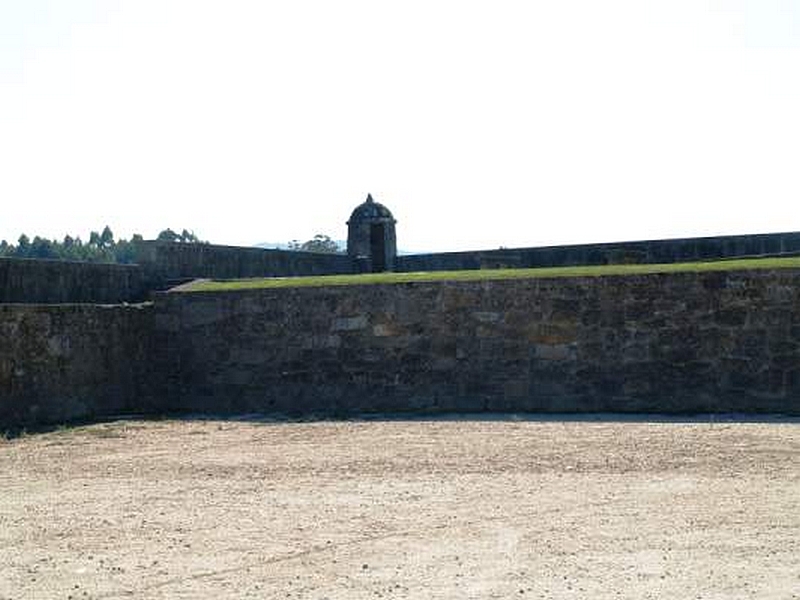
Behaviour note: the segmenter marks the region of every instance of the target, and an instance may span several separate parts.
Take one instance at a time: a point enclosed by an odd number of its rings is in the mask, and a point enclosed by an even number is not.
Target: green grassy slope
[[[473,281],[565,277],[587,277],[614,275],[632,275],[660,273],[791,268],[800,268],[800,257],[742,259],[684,263],[615,265],[537,268],[529,269],[500,269],[399,273],[390,273],[243,279],[235,280],[199,280],[174,289],[178,292],[231,291],[237,290],[315,286],[334,286],[449,281]]]

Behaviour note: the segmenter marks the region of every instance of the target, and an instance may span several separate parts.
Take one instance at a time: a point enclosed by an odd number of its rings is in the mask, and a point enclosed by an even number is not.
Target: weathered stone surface
[[[800,310],[800,299],[786,290],[800,290],[800,270],[752,271],[748,272],[665,274],[619,277],[415,284],[269,290],[216,294],[165,294],[156,298],[157,326],[165,325],[161,364],[175,370],[164,396],[173,410],[199,410],[199,404],[234,411],[251,410],[301,412],[493,410],[665,412],[676,413],[705,411],[800,412],[800,336],[795,316]],[[229,373],[235,373],[239,392],[232,393]],[[180,321],[179,333],[173,333],[175,318]],[[210,310],[217,310],[215,319],[205,317]],[[250,380],[241,374],[251,369]]]
[[[0,305],[0,429],[95,418],[103,415],[151,412],[156,406],[154,395],[160,386],[158,367],[151,362],[154,326],[152,305],[107,306],[89,305],[34,306],[30,305]]]
[[[355,331],[366,328],[369,323],[367,315],[360,315],[358,316],[353,316],[334,319],[331,330],[339,332],[346,331]]]
[[[0,258],[0,303],[115,303],[141,301],[147,296],[148,290],[143,270],[135,265],[127,265],[53,260]]]
[[[706,260],[747,256],[784,255],[800,254],[800,233],[796,232],[782,233],[638,241],[549,247],[516,248],[508,249],[397,256],[395,271],[418,271],[559,266],[640,263],[665,263]],[[703,284],[708,290],[718,289],[726,285],[724,275],[714,275],[704,280]],[[779,295],[788,291],[775,290]]]
[[[603,411],[683,413],[716,411],[800,413],[800,293],[800,270],[667,274],[645,276],[276,289],[239,292],[156,295],[155,305],[0,305],[0,428],[66,421],[112,414],[178,411],[222,413],[261,412],[339,414],[357,411]]]
[[[237,247],[208,244],[191,244],[157,241],[138,242],[136,260],[143,268],[149,280],[159,282],[199,277],[218,278],[315,275],[353,272],[352,259],[346,255],[264,249],[251,247]]]

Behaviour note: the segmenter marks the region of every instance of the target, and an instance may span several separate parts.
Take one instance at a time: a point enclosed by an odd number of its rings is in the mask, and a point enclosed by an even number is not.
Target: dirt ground
[[[319,600],[381,598],[674,598],[679,599],[800,598],[800,420],[752,422],[518,419],[507,417],[291,423],[219,420],[126,421],[75,428],[0,441],[0,598],[282,598]]]

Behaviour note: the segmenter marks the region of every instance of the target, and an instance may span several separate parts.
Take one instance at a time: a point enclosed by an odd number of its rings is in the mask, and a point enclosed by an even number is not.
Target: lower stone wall
[[[142,301],[149,291],[141,268],[135,265],[127,265],[51,260],[0,258],[0,303],[114,303]]]
[[[167,412],[329,414],[419,411],[655,412],[660,413],[727,412],[800,414],[800,269],[754,271],[282,289],[216,293],[158,293],[152,305],[0,305],[0,429],[87,419],[118,414]]]
[[[158,385],[155,372],[151,371],[153,348],[153,308],[151,304],[123,306],[69,305],[48,306],[26,305],[0,305],[0,429],[96,418],[105,415],[148,412],[155,409],[153,398]]]
[[[219,293],[166,293],[156,298],[156,328],[160,341],[157,362],[171,376],[164,396],[170,409],[184,411],[318,413],[361,411],[600,411],[678,413],[705,412],[800,413],[800,270],[765,271],[700,273],[286,289]]]

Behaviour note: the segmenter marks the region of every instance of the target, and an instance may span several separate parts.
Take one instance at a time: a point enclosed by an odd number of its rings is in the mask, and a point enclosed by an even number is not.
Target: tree
[[[58,252],[54,248],[53,242],[47,239],[36,236],[31,244],[28,256],[32,258],[47,259],[59,258]]]
[[[168,229],[163,230],[158,234],[157,239],[159,241],[176,242],[180,241],[180,235],[179,235],[171,229],[167,228]]]
[[[200,241],[196,236],[192,230],[191,232],[184,228],[180,236],[180,241],[186,243],[199,243]]]
[[[121,239],[115,244],[113,254],[115,262],[123,264],[130,264],[136,262],[136,246],[134,242]]]
[[[114,236],[109,226],[106,225],[99,237],[100,246],[104,248],[109,248],[113,247],[114,243]]]
[[[27,257],[30,249],[30,240],[27,235],[23,233],[19,236],[18,241],[17,247],[15,252],[15,256],[22,258]]]
[[[316,234],[313,239],[307,241],[301,244],[296,239],[289,243],[289,250],[332,254],[340,253],[340,249],[336,242],[326,235],[320,234]]]
[[[159,233],[156,239],[159,241],[186,243],[204,244],[207,243],[198,238],[193,231],[190,231],[184,228],[180,234],[177,233],[170,228],[167,228]]]
[[[61,259],[94,262],[119,263],[127,264],[136,262],[137,256],[136,245],[144,240],[141,234],[133,234],[130,241],[123,239],[115,240],[114,235],[109,226],[105,226],[100,233],[91,230],[88,243],[82,242],[81,238],[66,235],[62,241],[49,239],[36,236],[32,242],[26,234],[20,235],[16,246],[5,241],[0,241],[0,255],[18,258],[30,258]],[[159,234],[159,239],[192,243],[204,243],[191,231],[184,229],[180,235],[167,228]]]

